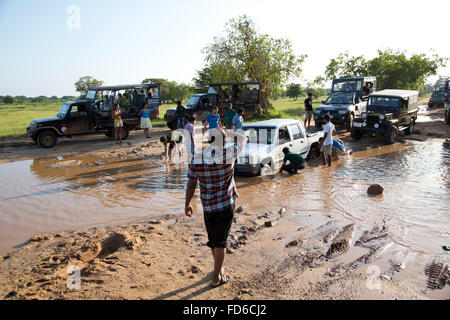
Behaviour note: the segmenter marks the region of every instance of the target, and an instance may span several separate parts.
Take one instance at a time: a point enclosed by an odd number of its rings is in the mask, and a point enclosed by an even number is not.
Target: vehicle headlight
[[[367,117],[367,113],[365,112],[363,112],[361,116],[363,118],[361,119],[366,119]]]
[[[365,123],[364,121],[362,124],[363,127],[366,127],[367,125],[366,121]]]
[[[374,126],[375,128],[379,128],[379,124],[377,123],[375,123]]]
[[[349,111],[345,110],[341,110],[340,109],[339,114],[343,115],[347,113]]]
[[[385,115],[386,114],[380,114],[379,117],[380,120],[384,120],[386,118]]]

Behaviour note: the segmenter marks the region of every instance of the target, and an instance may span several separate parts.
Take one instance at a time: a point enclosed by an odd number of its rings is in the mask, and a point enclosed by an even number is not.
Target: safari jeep
[[[410,134],[414,132],[414,127],[418,112],[418,101],[419,91],[414,91],[388,89],[376,93],[370,94],[368,98],[367,111],[362,113],[360,117],[355,119],[351,132],[352,139],[360,139],[365,132],[370,134],[375,133],[381,136],[386,144],[392,144],[397,140],[399,131],[403,130],[406,134]]]
[[[449,100],[450,90],[450,79],[447,79],[445,82],[445,90],[444,88],[445,94],[445,105],[444,103],[445,109],[445,122],[450,125],[450,104]]]
[[[330,115],[334,124],[343,125],[350,131],[353,125],[353,120],[365,111],[366,106],[367,94],[376,90],[376,77],[361,77],[359,78],[348,78],[334,79],[332,83],[331,94],[314,112],[314,119],[316,128],[319,129],[324,125],[324,117],[327,113]],[[367,89],[367,85],[371,85],[371,90]]]
[[[195,94],[191,96],[186,105],[186,113],[190,115],[197,114],[197,120],[204,121],[206,117],[212,110],[213,106],[219,106],[219,112],[223,120],[223,111],[224,103],[221,103],[221,95],[224,94],[224,90],[230,90],[231,101],[233,109],[244,108],[244,118],[250,116],[255,113],[260,101],[260,82],[245,82],[241,83],[235,82],[231,83],[213,83],[203,84],[204,86],[208,86],[208,92],[206,93]],[[176,129],[176,108],[172,108],[167,110],[164,116],[164,119],[171,130]]]
[[[120,103],[121,112],[123,123],[121,130],[121,135],[124,140],[128,137],[130,130],[138,130],[140,125],[139,116],[139,112],[143,107],[144,102],[148,102],[149,114],[152,119],[157,117],[158,113],[158,109],[161,104],[160,89],[160,84],[138,84],[136,85],[108,86],[90,87],[84,99],[75,101],[70,101],[63,103],[58,113],[55,117],[36,119],[32,120],[27,130],[28,135],[43,148],[52,148],[56,143],[58,138],[64,137],[69,138],[76,136],[90,134],[102,133],[109,137],[113,136],[114,125],[112,117],[112,111],[115,103]],[[119,96],[126,93],[130,98],[129,103],[123,103]]]

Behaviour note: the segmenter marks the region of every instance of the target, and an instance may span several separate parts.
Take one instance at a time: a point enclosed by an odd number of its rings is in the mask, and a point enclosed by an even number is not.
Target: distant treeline
[[[65,101],[77,99],[77,97],[73,96],[66,96],[60,97],[54,96],[50,97],[42,96],[35,97],[17,96],[12,96],[8,95],[6,96],[0,96],[0,104],[10,104],[31,103],[35,103],[56,102]]]

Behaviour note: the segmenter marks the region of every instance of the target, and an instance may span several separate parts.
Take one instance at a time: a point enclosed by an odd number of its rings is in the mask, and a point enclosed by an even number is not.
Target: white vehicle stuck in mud
[[[249,124],[243,127],[244,134],[248,137],[248,141],[243,152],[239,155],[235,165],[235,172],[239,174],[254,175],[265,175],[278,171],[284,159],[283,148],[288,147],[291,151],[299,154],[306,160],[310,159],[313,155],[318,155],[319,151],[319,138],[323,136],[322,131],[318,131],[306,130],[301,120],[293,119],[271,119],[273,120],[262,121]]]

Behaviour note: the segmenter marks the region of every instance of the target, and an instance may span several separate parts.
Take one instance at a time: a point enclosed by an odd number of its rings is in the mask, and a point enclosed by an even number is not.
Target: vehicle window
[[[293,125],[289,125],[289,129],[290,129],[294,140],[300,139],[303,138],[303,134],[302,134],[298,125],[296,124],[291,124]]]
[[[326,104],[353,104],[353,96],[352,94],[338,93],[337,94],[333,94],[329,96],[325,103]]]
[[[244,132],[245,136],[249,139],[249,143],[268,144],[270,145],[273,142],[275,133],[275,128],[268,128],[248,127],[244,127]]]
[[[186,105],[186,108],[194,108],[198,103],[200,99],[200,97],[198,96],[191,96],[188,101]]]
[[[206,98],[202,98],[201,103],[203,106],[208,107],[212,106],[213,102],[212,104],[212,98],[210,97]]]
[[[66,117],[68,110],[69,112],[70,106],[70,105],[66,103],[65,103],[61,106],[60,110],[57,115],[58,118],[62,118]]]
[[[91,100],[95,100],[96,95],[96,91],[94,90],[89,90],[86,95],[86,99]]]
[[[286,127],[283,127],[279,129],[279,145],[281,145],[290,142],[291,140],[289,133]]]
[[[298,129],[300,134],[300,138],[305,138],[305,132],[303,128],[300,124],[297,124]]]
[[[332,91],[335,92],[351,92],[360,91],[362,88],[362,81],[360,80],[349,80],[347,81],[343,81],[335,82],[333,85]]]
[[[385,97],[370,97],[368,102],[368,106],[377,106],[395,108],[399,108],[401,104],[401,100],[399,98]]]
[[[87,114],[86,107],[84,105],[82,106],[73,105],[71,111],[71,116],[73,117],[77,117],[86,116]]]

